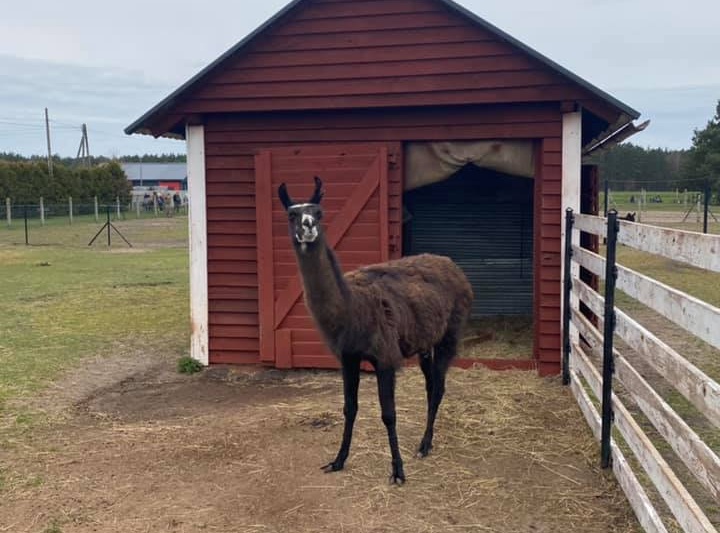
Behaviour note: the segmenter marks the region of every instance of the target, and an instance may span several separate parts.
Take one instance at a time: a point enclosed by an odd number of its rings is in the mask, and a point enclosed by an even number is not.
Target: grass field
[[[649,211],[675,211],[684,212],[695,204],[697,196],[700,193],[696,191],[688,191],[686,196],[681,190],[678,194],[674,191],[654,191],[648,190],[645,192],[647,203],[643,204],[643,209]],[[642,191],[614,191],[610,190],[609,208],[615,208],[622,213],[629,211],[637,211],[640,197],[641,199]],[[604,205],[604,192],[600,192],[599,204],[602,212]],[[660,198],[662,202],[652,202],[653,198]],[[634,198],[634,202],[630,200]],[[718,210],[717,206],[714,207]]]
[[[36,240],[41,240],[54,245],[32,246],[16,245],[20,229],[0,229],[0,267],[3,273],[3,292],[0,301],[0,412],[7,407],[7,399],[32,393],[84,358],[152,347],[182,354],[188,347],[188,287],[187,218],[116,222],[117,227],[135,246],[131,250],[113,234],[113,247],[109,250],[104,239],[90,249],[86,244],[99,228],[92,217],[75,220],[72,226],[55,223],[35,228]]]

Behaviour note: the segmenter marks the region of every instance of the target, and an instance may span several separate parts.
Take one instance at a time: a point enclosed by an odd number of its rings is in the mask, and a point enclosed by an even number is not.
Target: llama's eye
[[[290,220],[294,220],[293,221],[297,219],[298,215],[296,212],[289,212],[289,214],[288,215]]]
[[[323,213],[322,211],[318,211],[316,214],[316,218],[317,220],[321,220],[323,217]]]

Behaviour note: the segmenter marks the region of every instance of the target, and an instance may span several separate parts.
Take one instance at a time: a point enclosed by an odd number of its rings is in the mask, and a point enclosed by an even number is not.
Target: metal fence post
[[[619,223],[617,217],[617,210],[608,211],[607,224],[607,242],[605,284],[605,295],[603,353],[602,412],[601,451],[601,468],[608,468],[611,464],[611,433],[614,416],[612,406],[612,382],[614,371],[613,338],[615,327],[615,314],[614,310],[615,288],[617,276],[616,256],[617,240],[617,235],[619,231]]]
[[[96,196],[94,196],[94,211],[95,221],[98,222],[99,222],[99,214],[98,197]]]
[[[24,212],[23,210],[24,216],[24,222],[25,238],[25,242],[26,246],[29,245],[28,228],[28,215],[27,211],[28,207],[27,205],[24,205]]]
[[[45,216],[44,203],[44,199],[41,195],[40,200],[40,213],[41,225],[44,226],[45,224]]]
[[[708,233],[708,218],[710,198],[711,192],[710,187],[710,183],[708,178],[705,179],[704,200],[704,214],[703,231],[704,235]]]
[[[571,348],[570,340],[571,304],[572,277],[571,273],[572,257],[572,234],[574,222],[574,216],[572,207],[566,210],[565,229],[564,281],[563,306],[563,354],[562,375],[563,385],[570,385],[570,377],[569,360]]]
[[[608,212],[609,190],[609,181],[605,178],[604,185],[604,216],[607,217]]]
[[[69,211],[69,220],[71,226],[73,222],[73,202],[72,197],[69,197],[68,199]]]
[[[121,209],[120,200],[119,196],[116,196],[116,206],[117,220],[120,220],[121,214]]]
[[[11,209],[12,207],[11,200],[8,196],[6,199],[6,215],[8,228],[12,228],[12,214]]]

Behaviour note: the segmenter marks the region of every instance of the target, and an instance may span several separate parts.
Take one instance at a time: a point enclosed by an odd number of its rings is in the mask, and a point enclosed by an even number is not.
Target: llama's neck
[[[303,251],[300,246],[295,249],[304,287],[306,304],[320,327],[328,334],[337,333],[338,329],[346,323],[345,319],[348,311],[350,292],[334,253],[326,244],[321,236],[321,241]]]

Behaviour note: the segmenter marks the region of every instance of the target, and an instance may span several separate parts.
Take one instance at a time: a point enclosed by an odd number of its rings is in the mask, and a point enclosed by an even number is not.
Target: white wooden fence
[[[714,347],[720,348],[720,309],[658,281],[620,265],[607,265],[604,257],[572,244],[574,232],[582,231],[607,238],[609,248],[616,242],[639,250],[662,256],[713,272],[720,272],[720,236],[674,230],[617,220],[617,213],[612,212],[605,218],[569,213],[565,271],[567,317],[564,325],[566,332],[565,377],[597,439],[601,440],[602,420],[591,398],[591,393],[602,406],[603,385],[618,380],[636,405],[715,502],[720,503],[720,458],[683,419],[654,389],[635,367],[633,361],[612,347],[612,338],[603,335],[605,320],[611,320],[616,334],[631,348],[642,363],[654,369],[716,427],[720,429],[720,385],[637,321],[613,306],[606,307],[606,301],[615,302],[612,288],[604,297],[580,279],[577,273],[581,267],[625,293]],[[615,428],[665,502],[684,532],[716,532],[715,527],[620,399],[613,392],[611,399],[612,416],[607,419]],[[617,443],[612,436],[607,444],[613,470],[644,530],[650,532],[667,532],[667,526],[640,483]],[[597,318],[597,327],[580,311],[579,302],[584,303]],[[596,368],[610,368],[605,376]],[[608,271],[614,276],[610,284],[607,280]],[[615,255],[607,251],[609,260]]]

